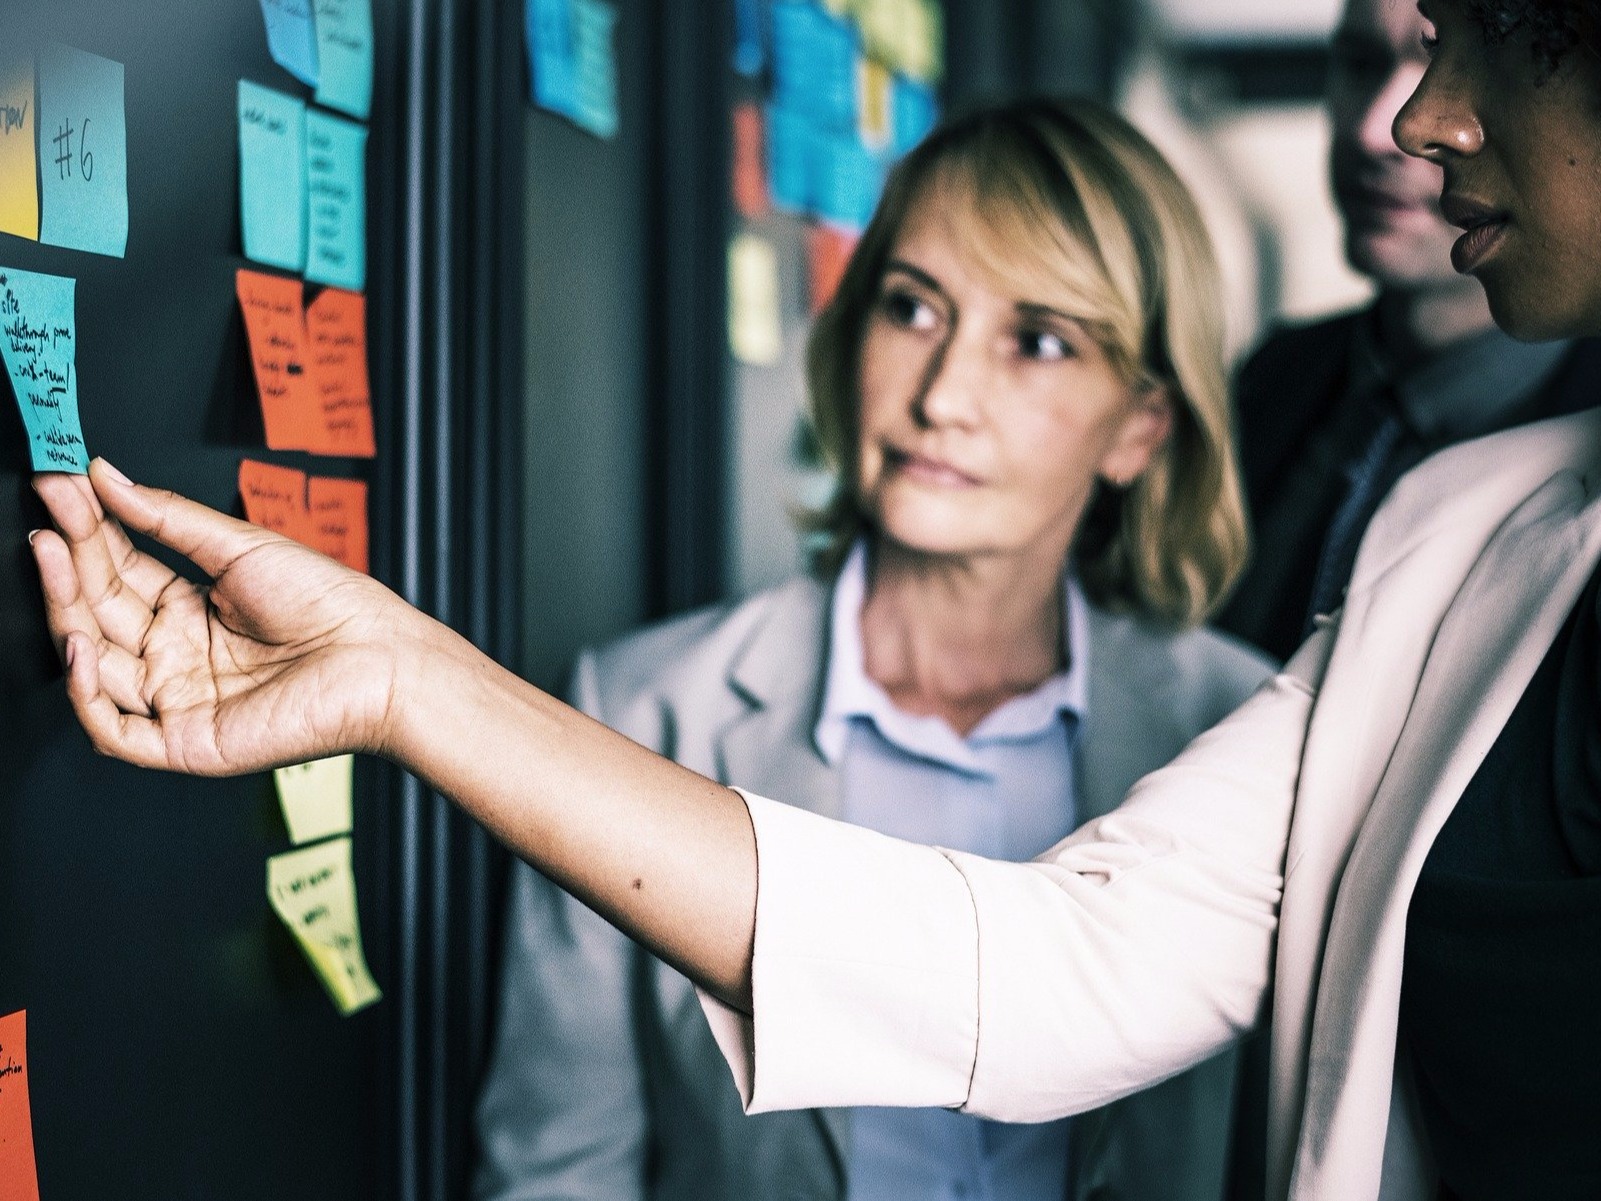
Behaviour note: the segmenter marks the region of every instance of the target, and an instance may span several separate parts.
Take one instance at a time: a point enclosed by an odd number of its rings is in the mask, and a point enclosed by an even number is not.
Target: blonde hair
[[[1158,151],[1125,120],[1095,102],[1077,99],[1026,101],[965,116],[937,130],[899,163],[835,295],[813,328],[808,357],[812,420],[823,456],[840,480],[832,502],[804,520],[821,541],[813,563],[821,573],[836,570],[852,542],[869,524],[854,490],[861,341],[895,240],[912,206],[937,190],[940,202],[965,207],[964,249],[1009,285],[1080,318],[1127,384],[1165,389],[1173,411],[1172,432],[1141,477],[1125,488],[1100,485],[1080,526],[1073,551],[1081,584],[1096,604],[1180,627],[1201,621],[1219,604],[1245,564],[1248,536],[1233,446],[1224,364],[1220,282],[1212,248],[1193,198]]]

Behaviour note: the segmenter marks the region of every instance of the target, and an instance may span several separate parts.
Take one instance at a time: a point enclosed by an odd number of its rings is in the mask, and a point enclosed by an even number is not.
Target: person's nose
[[[1439,67],[1438,61],[1425,72],[1416,89],[1395,117],[1393,128],[1395,142],[1407,154],[1439,163],[1451,158],[1468,157],[1478,154],[1485,144],[1484,132],[1477,114]]]
[[[989,386],[987,351],[956,332],[931,360],[914,401],[913,413],[918,422],[928,428],[944,426],[969,427],[978,419],[985,389]]]

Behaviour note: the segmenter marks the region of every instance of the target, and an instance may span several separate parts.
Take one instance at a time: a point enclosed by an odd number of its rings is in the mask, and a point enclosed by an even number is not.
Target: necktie
[[[1386,405],[1383,414],[1356,455],[1348,463],[1345,469],[1346,488],[1331,520],[1316,570],[1304,633],[1311,632],[1313,617],[1333,610],[1340,604],[1364,530],[1393,481],[1392,459],[1406,428],[1395,408]]]

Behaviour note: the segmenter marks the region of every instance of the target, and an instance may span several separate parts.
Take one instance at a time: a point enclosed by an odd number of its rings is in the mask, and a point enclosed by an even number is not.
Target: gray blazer
[[[527,867],[517,866],[509,898],[498,1026],[491,1065],[477,1110],[480,1155],[473,1187],[478,1201],[643,1201],[839,1201],[845,1194],[849,1110],[820,1110],[747,1116],[689,983]],[[837,778],[811,740],[822,694],[830,590],[811,579],[798,579],[731,607],[701,611],[632,635],[577,661],[574,703],[619,731],[708,776],[838,818],[841,804]],[[1271,671],[1267,660],[1209,630],[1174,634],[1090,607],[1088,716],[1080,733],[1076,794],[1081,822],[1111,811],[1138,778],[1174,757],[1193,737],[1233,710]],[[1232,1051],[1153,1088],[1076,1119],[1071,1134],[1075,1201],[1170,1198],[1198,1201],[1221,1196],[1236,1074]]]

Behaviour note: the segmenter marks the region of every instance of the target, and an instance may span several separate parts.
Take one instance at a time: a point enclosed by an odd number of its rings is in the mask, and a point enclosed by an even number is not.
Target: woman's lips
[[[1454,269],[1461,274],[1468,274],[1485,261],[1501,242],[1508,222],[1503,218],[1487,220],[1467,230],[1452,246],[1451,256]]]
[[[892,470],[915,482],[932,486],[949,488],[977,486],[981,481],[940,460],[889,448],[885,452],[886,465]]]

